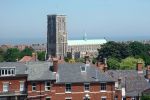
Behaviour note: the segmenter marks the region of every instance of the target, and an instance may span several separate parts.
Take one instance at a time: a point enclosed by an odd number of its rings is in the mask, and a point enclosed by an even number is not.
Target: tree
[[[4,52],[2,48],[0,48],[0,62],[3,62],[4,60]]]
[[[150,100],[150,95],[142,95],[141,98],[141,100]]]
[[[1,54],[0,56],[0,62],[3,62],[4,60],[3,56]]]
[[[45,61],[45,56],[46,52],[44,51],[40,52],[37,52],[38,58],[38,60],[43,61]]]
[[[136,42],[131,42],[129,45],[129,47],[131,50],[133,56],[135,56],[140,55],[145,53],[146,51],[145,45],[139,42],[135,41]]]
[[[136,69],[136,66],[138,62],[142,62],[144,67],[144,60],[140,58],[137,59],[133,57],[128,57],[126,58],[121,60],[120,67],[120,69]]]
[[[26,47],[22,52],[21,50],[20,57],[21,58],[25,56],[32,56],[33,50],[34,49],[30,48]]]
[[[99,55],[98,58],[104,57],[107,58],[111,57],[121,59],[125,58],[131,55],[131,51],[128,45],[128,44],[123,43],[119,43],[112,41],[109,42],[105,44],[101,46],[103,47],[97,51],[99,51]]]
[[[18,49],[16,48],[9,48],[8,50],[7,48],[6,54],[5,52],[4,57],[5,61],[10,62],[16,62],[19,57],[20,57],[20,53]]]
[[[120,63],[118,59],[114,58],[108,58],[107,63],[109,69],[113,69],[113,70],[121,68],[120,67]]]

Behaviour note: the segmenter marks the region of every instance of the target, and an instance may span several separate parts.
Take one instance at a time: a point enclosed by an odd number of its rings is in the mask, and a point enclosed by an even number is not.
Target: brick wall
[[[28,78],[24,77],[4,77],[2,78],[1,76],[0,81],[0,93],[3,92],[3,83],[8,83],[9,85],[9,92],[19,92],[20,90],[20,81],[24,81],[26,86],[26,79]]]
[[[39,94],[40,96],[41,94],[41,100],[45,100],[46,97],[51,97],[52,100],[60,100],[61,97],[61,100],[65,100],[65,98],[72,98],[72,100],[83,100],[84,97],[87,93],[90,97],[90,100],[100,100],[101,98],[101,96],[105,96],[107,99],[108,100],[113,100],[113,99],[115,95],[112,91],[114,91],[114,83],[107,83],[107,91],[105,92],[101,92],[100,89],[100,83],[91,83],[90,86],[90,92],[84,92],[84,85],[85,84],[81,83],[72,84],[72,89],[71,93],[65,93],[65,84],[54,84],[54,82],[52,82],[52,86],[50,91],[45,91],[45,82],[37,82],[37,89],[36,91],[32,91],[32,82],[28,82],[28,97],[30,97],[32,99],[31,97],[35,97],[33,98],[38,99],[40,98]]]

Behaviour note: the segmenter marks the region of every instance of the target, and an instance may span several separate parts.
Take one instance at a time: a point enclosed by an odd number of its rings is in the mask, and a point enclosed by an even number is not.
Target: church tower
[[[47,15],[47,56],[62,57],[66,56],[67,48],[67,38],[66,23],[66,16],[64,15]]]

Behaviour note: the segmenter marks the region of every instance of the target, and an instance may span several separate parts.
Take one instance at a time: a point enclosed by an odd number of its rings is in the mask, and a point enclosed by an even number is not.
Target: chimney
[[[107,65],[107,59],[106,58],[102,59],[100,62],[100,59],[97,63],[97,67],[102,71],[106,72],[108,68]]]
[[[56,72],[58,71],[58,59],[56,58],[54,58],[52,59],[53,63],[53,71]]]
[[[150,80],[150,65],[148,65],[146,71],[146,78]]]
[[[37,57],[36,53],[32,53],[32,60],[35,61],[37,60]]]
[[[86,52],[85,58],[84,56],[85,64],[90,64],[90,58],[88,54]]]
[[[139,74],[143,73],[143,63],[142,62],[138,62],[137,64],[137,68],[135,69],[138,71],[138,75]]]

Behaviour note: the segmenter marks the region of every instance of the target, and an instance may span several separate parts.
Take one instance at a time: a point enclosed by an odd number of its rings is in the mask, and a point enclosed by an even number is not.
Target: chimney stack
[[[146,78],[150,80],[150,65],[148,65],[146,71]]]
[[[84,56],[85,64],[90,64],[90,58],[88,54],[86,52],[85,58]]]
[[[32,53],[32,59],[33,61],[37,61],[37,54],[36,53]]]
[[[56,72],[58,71],[58,59],[56,58],[52,58],[53,64],[53,71]]]
[[[142,62],[138,62],[137,65],[136,71],[137,70],[139,74],[143,73],[143,63]]]
[[[97,66],[100,70],[105,72],[105,70],[106,72],[108,68],[107,65],[107,59],[105,57],[104,60],[103,58],[101,62],[100,59],[97,63]]]

